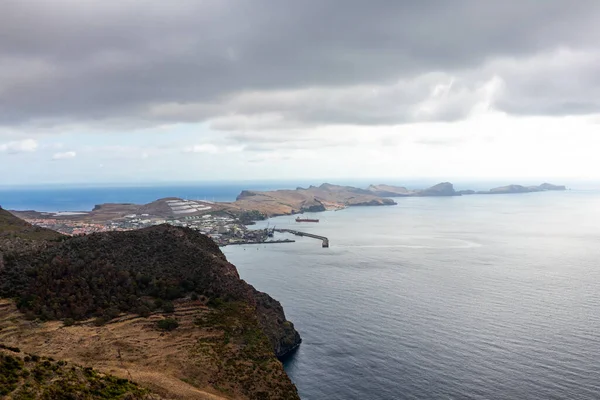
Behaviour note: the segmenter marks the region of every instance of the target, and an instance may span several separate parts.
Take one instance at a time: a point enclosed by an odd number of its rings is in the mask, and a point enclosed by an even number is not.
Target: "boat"
[[[309,222],[318,223],[319,221],[319,219],[302,218],[298,217],[296,218],[296,222]]]

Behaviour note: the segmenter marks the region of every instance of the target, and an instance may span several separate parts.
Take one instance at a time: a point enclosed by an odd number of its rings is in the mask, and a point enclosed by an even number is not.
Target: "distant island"
[[[440,196],[455,196],[479,194],[512,194],[551,191],[563,191],[567,188],[562,185],[554,185],[549,183],[545,183],[535,186],[510,185],[494,188],[487,191],[463,190],[456,191],[452,183],[447,182],[443,182],[426,189],[420,190],[410,190],[405,187],[399,186],[393,186],[381,184],[379,185],[372,185],[368,187],[369,192],[381,197],[417,197]]]

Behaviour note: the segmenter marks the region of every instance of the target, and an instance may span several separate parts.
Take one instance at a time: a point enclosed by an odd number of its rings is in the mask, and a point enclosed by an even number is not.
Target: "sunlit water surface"
[[[331,247],[325,250],[315,239],[297,238],[297,243],[223,248],[229,260],[237,266],[242,278],[279,300],[305,341],[284,366],[305,399],[600,399],[600,192],[567,191],[518,195],[470,196],[447,198],[402,198],[392,207],[364,207],[314,214],[321,221],[317,224],[296,224],[293,217],[279,217],[256,226],[292,227],[330,237]]]

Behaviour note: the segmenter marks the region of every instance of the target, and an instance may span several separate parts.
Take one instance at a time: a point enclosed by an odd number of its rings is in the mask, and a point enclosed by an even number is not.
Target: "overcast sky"
[[[600,2],[596,0],[561,1],[555,0],[419,0],[368,1],[342,0],[150,1],[134,0],[2,0],[0,10],[0,184],[68,182],[125,182],[325,178],[454,179],[600,179]]]

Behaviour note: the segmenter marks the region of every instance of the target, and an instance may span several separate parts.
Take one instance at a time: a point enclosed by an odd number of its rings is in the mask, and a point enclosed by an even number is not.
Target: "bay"
[[[349,208],[341,211],[306,215],[320,219],[319,224],[297,224],[292,216],[274,218],[258,225],[302,230],[329,237],[331,247],[324,250],[316,239],[293,237],[297,243],[223,248],[244,279],[282,302],[288,318],[294,322],[304,341],[297,352],[284,363],[287,371],[305,399],[598,399],[600,390],[600,191],[570,191],[508,195],[397,199],[398,206]]]

